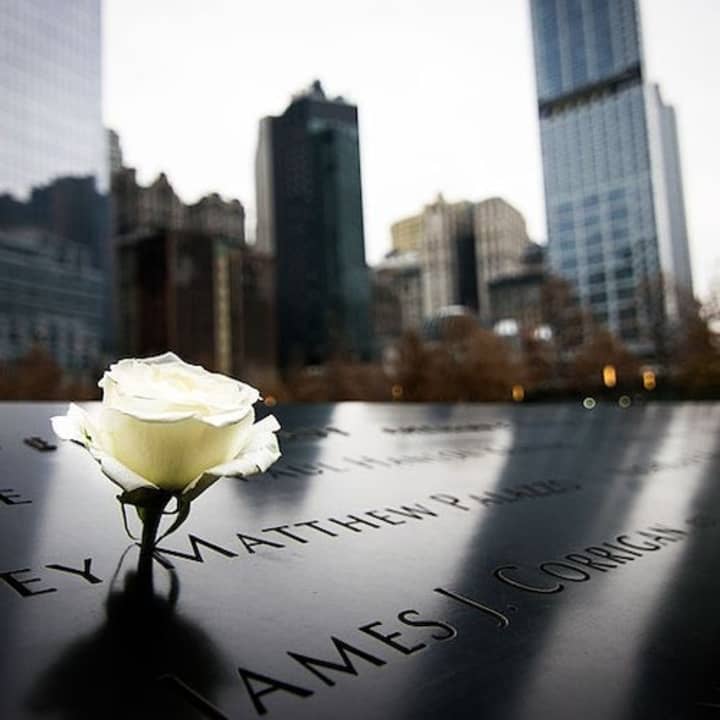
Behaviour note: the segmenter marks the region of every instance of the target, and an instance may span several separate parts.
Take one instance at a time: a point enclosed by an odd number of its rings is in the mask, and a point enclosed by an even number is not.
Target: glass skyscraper
[[[82,372],[96,367],[112,341],[111,282],[111,255],[108,240],[107,187],[107,145],[101,118],[101,0],[0,0],[0,315],[0,361],[15,360],[37,345],[43,345],[63,368]]]
[[[633,0],[531,0],[538,102],[544,175],[550,263],[552,270],[570,282],[596,322],[605,325],[635,351],[648,354],[659,350],[665,331],[678,318],[678,307],[683,295],[692,294],[692,286],[675,119],[672,108],[662,102],[658,88],[645,81],[637,2]]]
[[[281,368],[320,364],[342,354],[367,360],[371,352],[370,317],[370,281],[365,259],[357,108],[341,98],[328,98],[317,80],[308,90],[297,95],[282,116],[264,118],[261,122],[256,161],[256,190],[258,214],[257,245],[259,250],[274,254],[276,265],[276,302],[279,364]]]

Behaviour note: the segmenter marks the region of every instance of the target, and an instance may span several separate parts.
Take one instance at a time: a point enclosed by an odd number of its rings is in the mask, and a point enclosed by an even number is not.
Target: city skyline
[[[524,212],[532,239],[546,240],[529,14],[526,0],[504,4],[454,2],[440,12],[429,6],[373,3],[351,13],[322,2],[312,3],[304,13],[282,3],[270,3],[246,17],[234,5],[217,0],[212,13],[198,13],[190,3],[121,3],[105,0],[105,122],[120,132],[128,164],[136,166],[144,183],[165,169],[185,202],[211,191],[239,198],[248,208],[248,232],[254,235],[253,161],[259,118],[281,111],[294,91],[319,76],[331,94],[346,95],[359,109],[368,261],[376,263],[390,247],[390,223],[417,212],[441,190],[450,201],[501,195]],[[718,97],[705,98],[705,87],[711,87],[711,31],[720,10],[700,2],[685,3],[681,9],[666,1],[640,3],[649,80],[661,83],[665,99],[678,110],[690,243],[699,294],[705,291],[720,255],[713,247],[712,189],[717,186],[720,164],[710,131],[720,118]],[[356,50],[372,46],[372,56]],[[672,37],[692,38],[692,44]],[[249,70],[232,75],[236,67]],[[186,52],[192,42],[197,52]]]
[[[532,11],[548,234],[549,267],[572,285],[595,322],[606,326],[638,353],[661,352],[670,340],[666,328],[675,326],[682,316],[683,299],[692,292],[682,186],[673,108],[662,103],[659,87],[646,81],[644,55],[640,41],[637,0],[615,0],[605,3],[579,3],[575,0],[532,0]],[[661,278],[666,286],[660,291]]]

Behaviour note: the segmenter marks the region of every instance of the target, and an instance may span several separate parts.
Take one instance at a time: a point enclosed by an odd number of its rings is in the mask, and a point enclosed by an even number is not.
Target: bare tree
[[[570,385],[574,390],[582,392],[596,392],[604,387],[604,368],[612,366],[618,388],[639,388],[641,375],[640,376],[641,363],[620,341],[607,330],[603,328],[595,331],[592,337],[580,348],[575,356],[572,366],[570,380]]]

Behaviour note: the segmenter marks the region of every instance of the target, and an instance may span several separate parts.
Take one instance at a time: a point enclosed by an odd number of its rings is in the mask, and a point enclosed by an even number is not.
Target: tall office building
[[[75,0],[71,3],[51,0],[0,0],[0,27],[2,31],[2,56],[0,73],[0,360],[14,360],[39,344],[44,345],[63,368],[79,372],[94,369],[101,361],[102,350],[112,348],[111,282],[112,262],[108,239],[107,184],[107,141],[101,118],[101,0]]]
[[[641,43],[639,16],[636,0],[531,0],[531,6],[549,244],[549,258],[552,269],[570,281],[596,321],[606,325],[635,351],[648,353],[659,350],[665,327],[677,319],[680,295],[692,291],[676,127],[672,109],[662,103],[657,88],[646,83]]]
[[[266,117],[261,121],[256,160],[257,247],[260,251],[274,253],[276,261],[276,301],[278,348],[278,361],[281,368],[322,363],[339,353],[365,359],[371,354],[369,271],[365,262],[357,108],[339,97],[331,100],[317,81],[296,96],[280,117]]]

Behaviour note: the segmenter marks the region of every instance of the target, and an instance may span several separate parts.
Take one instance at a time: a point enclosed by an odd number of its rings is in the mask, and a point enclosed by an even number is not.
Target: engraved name
[[[166,566],[171,566],[170,557],[198,563],[205,563],[205,551],[227,558],[238,558],[243,549],[247,555],[255,555],[260,549],[272,552],[282,551],[294,545],[305,545],[315,542],[385,529],[435,519],[447,512],[468,512],[474,509],[490,508],[541,499],[579,490],[581,485],[566,485],[554,480],[545,480],[507,488],[501,491],[488,491],[481,494],[473,493],[461,496],[441,492],[432,494],[422,501],[324,518],[285,523],[249,532],[236,532],[235,537],[239,544],[214,542],[192,534],[187,535],[188,549],[182,550],[159,546],[155,552],[156,559]],[[58,588],[48,584],[42,585],[43,580],[37,576],[27,577],[34,572],[30,567],[0,572],[0,581],[24,598],[56,592]],[[83,568],[57,563],[47,564],[45,568],[66,573],[91,584],[103,582],[91,571],[92,559],[88,558],[83,561]]]
[[[565,443],[553,442],[554,443],[517,445],[506,447],[485,446],[469,448],[443,448],[432,451],[400,455],[394,454],[381,457],[374,457],[366,455],[358,456],[346,456],[337,461],[291,462],[286,458],[282,458],[263,474],[241,478],[246,482],[253,482],[264,477],[281,478],[290,477],[295,478],[319,475],[326,473],[343,473],[358,469],[374,471],[383,468],[393,468],[423,464],[446,463],[450,461],[462,461],[472,458],[480,458],[492,455],[504,456],[537,452],[563,450],[574,446]]]
[[[236,667],[253,710],[260,716],[269,714],[280,697],[311,698],[323,687],[333,687],[339,682],[425,651],[436,644],[459,638],[460,628],[442,619],[426,617],[423,612],[411,607],[397,613],[392,621],[378,619],[365,623],[342,635],[331,634],[321,650],[300,652],[295,648],[286,651],[282,661],[269,668]],[[629,534],[618,535],[611,541],[588,547],[580,553],[568,553],[563,558],[541,563],[538,567],[539,573],[552,580],[544,583],[518,578],[519,566],[501,566],[492,573],[497,580],[518,590],[535,594],[555,594],[563,591],[567,582],[584,582],[592,578],[586,567],[604,573],[682,539],[689,533],[678,529],[657,525]],[[488,629],[504,630],[512,624],[510,615],[518,609],[512,603],[501,609],[495,608],[477,599],[444,587],[437,587],[432,591],[481,615],[489,621]],[[204,698],[200,698],[210,717],[230,718]],[[182,695],[192,689],[182,678],[174,678],[175,688]]]
[[[492,574],[504,584],[530,593],[541,594],[555,594],[564,591],[569,583],[582,583],[591,580],[595,574],[613,571],[644,556],[648,553],[659,551],[664,547],[682,540],[688,535],[687,531],[661,526],[655,526],[636,532],[632,535],[624,534],[616,536],[613,540],[586,547],[582,550],[569,553],[562,557],[543,562],[530,571],[519,565],[505,565],[495,569]]]

